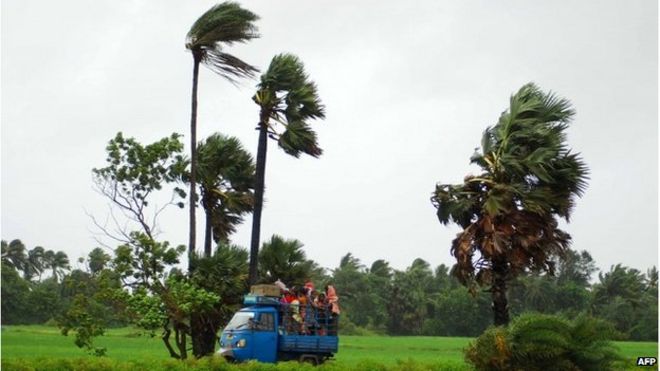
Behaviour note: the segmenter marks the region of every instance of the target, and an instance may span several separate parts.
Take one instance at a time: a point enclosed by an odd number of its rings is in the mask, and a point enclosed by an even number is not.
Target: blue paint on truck
[[[338,351],[337,321],[331,322],[331,317],[327,310],[318,309],[309,305],[301,308],[287,304],[280,303],[279,298],[247,295],[244,303],[248,305],[237,312],[222,332],[218,354],[232,361],[240,362],[250,360],[273,363],[278,361],[295,360],[319,364],[332,357]],[[292,320],[292,313],[295,309],[302,312],[304,317],[304,325]]]

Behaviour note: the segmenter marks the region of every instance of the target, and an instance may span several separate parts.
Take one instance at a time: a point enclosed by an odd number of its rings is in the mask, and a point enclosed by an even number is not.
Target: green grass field
[[[473,339],[469,338],[447,337],[380,337],[340,336],[340,349],[334,362],[337,365],[353,366],[359,363],[370,362],[385,365],[399,365],[408,361],[430,365],[440,363],[456,369],[469,369],[463,360],[462,349]],[[47,358],[93,358],[74,345],[72,336],[66,337],[62,336],[57,328],[42,326],[4,326],[1,333],[1,360]],[[161,340],[157,337],[152,338],[138,330],[123,328],[108,330],[105,336],[99,337],[96,341],[96,346],[108,348],[107,358],[125,361],[151,361],[169,359]],[[634,366],[634,362],[638,356],[658,356],[658,344],[654,342],[616,342],[623,356],[630,360],[630,366]]]

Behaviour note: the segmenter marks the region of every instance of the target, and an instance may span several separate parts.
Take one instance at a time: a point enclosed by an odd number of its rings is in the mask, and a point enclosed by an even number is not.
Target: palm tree
[[[238,43],[242,43],[258,37],[257,29],[253,22],[257,20],[258,16],[248,10],[241,8],[239,4],[232,2],[224,2],[213,7],[203,14],[193,25],[187,35],[186,47],[193,54],[193,75],[191,125],[191,162],[190,185],[189,255],[194,254],[196,235],[195,231],[196,179],[197,164],[196,147],[197,95],[199,66],[201,62],[212,70],[233,83],[239,78],[252,77],[257,69],[232,55],[224,52],[223,47]]]
[[[202,198],[202,202],[206,215],[204,257],[211,257],[211,241],[228,243],[228,236],[235,231],[238,224],[242,223],[244,215],[252,211],[254,200],[253,194],[255,166],[252,156],[243,147],[238,139],[234,137],[229,137],[216,133],[199,143],[197,151],[198,159],[198,172]]]
[[[20,239],[15,239],[8,243],[3,240],[2,243],[2,263],[17,270],[25,271],[28,264],[25,246]]]
[[[27,260],[26,270],[24,272],[24,278],[29,281],[36,275],[38,275],[40,281],[41,280],[41,276],[44,269],[43,263],[43,258],[45,250],[42,246],[37,246],[32,249],[28,251]]]
[[[45,265],[45,268],[50,268],[52,271],[53,279],[57,282],[60,277],[64,275],[64,271],[70,269],[69,260],[67,255],[62,251],[54,252],[51,250],[47,250],[44,254],[44,263],[49,265]]]
[[[570,235],[558,228],[557,216],[568,221],[577,196],[581,196],[585,190],[588,170],[579,155],[571,152],[566,143],[566,130],[574,114],[569,101],[541,91],[538,87],[531,83],[522,87],[510,100],[510,108],[501,115],[497,124],[486,129],[482,137],[481,150],[472,156],[471,161],[482,169],[480,175],[467,175],[461,185],[437,184],[432,200],[441,224],[457,223],[463,229],[453,241],[451,251],[457,260],[453,270],[458,279],[474,291],[477,284],[488,286],[492,296],[495,325],[506,325],[509,320],[506,292],[508,280],[528,269],[553,272],[552,258],[562,254],[569,247]]]
[[[219,296],[220,300],[210,309],[193,314],[191,322],[193,343],[193,353],[197,358],[214,353],[217,336],[217,332],[222,324],[226,324],[236,310],[240,308],[244,294],[246,290],[247,262],[247,251],[243,248],[233,245],[228,245],[221,242],[212,256],[207,257],[193,256],[195,269],[191,276],[191,280],[195,285]]]
[[[257,266],[265,177],[265,172],[267,149],[267,137],[277,140],[280,147],[288,154],[297,158],[303,153],[316,158],[322,154],[322,149],[318,146],[316,133],[311,129],[308,123],[309,119],[321,119],[325,117],[324,108],[317,93],[317,88],[314,82],[310,81],[304,70],[303,64],[296,56],[289,54],[280,54],[273,58],[268,69],[261,77],[257,92],[253,99],[260,108],[259,123],[257,129],[259,133],[256,170],[255,201],[252,230],[250,253],[249,278],[251,284],[257,281]],[[278,132],[276,128],[277,123],[284,127],[283,132]]]
[[[261,282],[267,282],[272,283],[279,279],[287,285],[300,285],[304,283],[306,279],[317,279],[322,275],[317,264],[313,261],[307,259],[303,247],[303,243],[295,239],[286,239],[277,235],[273,235],[270,241],[264,243],[259,254],[259,274]]]

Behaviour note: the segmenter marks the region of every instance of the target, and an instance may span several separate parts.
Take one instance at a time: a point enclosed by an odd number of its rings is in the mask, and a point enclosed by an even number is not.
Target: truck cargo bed
[[[279,341],[279,350],[286,352],[301,352],[324,353],[336,353],[338,349],[338,336],[325,336],[303,335],[281,335]]]

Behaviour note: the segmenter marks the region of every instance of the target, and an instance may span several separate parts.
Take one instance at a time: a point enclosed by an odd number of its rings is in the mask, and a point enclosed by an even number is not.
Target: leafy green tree
[[[30,287],[28,283],[21,277],[13,265],[5,264],[4,255],[1,270],[1,283],[0,287],[2,300],[0,301],[2,314],[1,319],[3,325],[10,324],[20,324],[26,322],[25,313],[27,306]],[[3,241],[3,248],[6,242]]]
[[[163,342],[172,357],[183,359],[187,357],[186,337],[190,334],[189,317],[183,318],[182,313],[188,313],[191,305],[183,309],[179,307],[180,302],[173,298],[174,293],[166,281],[166,275],[179,261],[180,255],[187,249],[183,245],[171,246],[169,242],[155,240],[158,233],[156,218],[165,207],[176,202],[177,197],[184,198],[185,192],[175,186],[172,190],[173,194],[171,202],[155,211],[153,215],[149,214],[150,196],[154,193],[162,190],[164,186],[186,180],[187,176],[186,169],[188,163],[181,153],[183,149],[179,134],[175,134],[148,145],[143,145],[132,138],[126,138],[119,132],[109,143],[106,149],[108,154],[106,167],[93,170],[97,187],[102,195],[106,197],[132,222],[125,227],[126,223],[120,223],[115,217],[115,230],[96,223],[99,228],[109,237],[121,243],[115,250],[115,254],[111,266],[116,273],[124,286],[130,287],[132,291],[114,290],[112,295],[117,305],[125,304],[131,313],[135,312],[129,307],[140,299],[132,300],[137,295],[144,292],[146,296],[158,298],[166,314],[167,320],[160,324],[164,331]],[[170,332],[175,331],[175,347],[170,344]],[[186,287],[174,284],[174,288],[186,291]],[[178,207],[183,207],[183,202],[177,202]]]
[[[367,283],[368,289],[365,295],[369,295],[366,301],[367,306],[365,310],[369,316],[369,323],[372,329],[378,332],[384,332],[386,329],[386,325],[388,317],[386,307],[391,289],[391,282],[393,275],[393,271],[388,262],[382,259],[378,259],[372,263],[367,272]]]
[[[567,248],[562,258],[557,260],[556,267],[557,267],[556,272],[557,282],[560,284],[565,284],[571,282],[578,286],[587,287],[590,285],[591,276],[598,270],[592,257],[588,252],[584,250],[580,252]]]
[[[234,137],[228,137],[217,133],[210,136],[199,144],[197,149],[198,163],[197,173],[201,189],[202,203],[206,216],[204,256],[211,256],[211,241],[227,243],[229,239],[229,235],[235,232],[236,226],[242,223],[244,215],[252,211],[254,200],[253,194],[255,165],[252,157],[243,147],[238,139]]]
[[[63,294],[62,284],[58,282],[53,278],[47,278],[42,281],[30,283],[30,290],[27,296],[27,302],[24,308],[21,309],[25,316],[25,324],[42,324],[50,320],[58,318],[66,309],[69,304]]]
[[[653,271],[648,272],[652,275],[650,279],[638,270],[617,264],[611,267],[609,272],[599,274],[599,281],[593,286],[592,307],[594,315],[612,322],[618,330],[634,340],[651,340],[657,338],[657,289],[653,289]]]
[[[191,152],[190,193],[190,218],[189,255],[193,255],[195,248],[195,216],[197,172],[197,97],[199,65],[204,64],[213,71],[232,82],[237,78],[252,77],[257,69],[232,55],[225,52],[223,47],[237,43],[242,43],[258,37],[257,29],[254,23],[259,17],[255,14],[241,7],[238,3],[227,1],[214,6],[197,19],[187,34],[186,48],[191,51],[193,58],[193,75],[191,119],[191,136],[190,140]]]
[[[101,317],[97,313],[105,309],[83,294],[79,294],[75,296],[72,304],[60,320],[61,331],[63,335],[67,336],[72,329],[75,333],[75,337],[74,344],[80,348],[85,348],[89,353],[101,356],[105,355],[106,349],[94,347],[94,338],[105,334],[105,326]]]
[[[255,202],[253,218],[250,254],[249,281],[254,284],[258,278],[258,254],[260,239],[261,216],[263,207],[263,200],[268,137],[277,140],[279,146],[288,154],[297,158],[302,153],[318,158],[322,153],[322,149],[318,146],[316,134],[309,125],[309,120],[324,118],[324,108],[318,95],[315,83],[311,81],[305,71],[302,63],[296,56],[289,54],[280,54],[273,58],[268,69],[262,76],[253,99],[260,109],[258,126],[259,134],[256,169]],[[283,132],[278,132],[276,128],[277,123],[284,127]]]
[[[453,271],[462,283],[476,290],[476,285],[488,286],[492,294],[494,323],[502,326],[509,322],[509,311],[507,299],[507,282],[525,270],[553,271],[553,258],[561,254],[569,247],[570,235],[559,228],[557,218],[569,219],[576,197],[582,195],[585,190],[588,170],[582,159],[567,147],[565,132],[574,114],[569,101],[541,91],[535,84],[527,84],[511,97],[509,109],[501,115],[497,124],[486,129],[482,137],[481,150],[472,156],[471,163],[479,165],[481,174],[466,176],[462,184],[438,184],[432,198],[439,221],[443,224],[455,223],[463,228],[452,243],[451,251],[457,261]]]
[[[150,195],[162,189],[163,185],[182,181],[187,176],[186,169],[188,162],[182,154],[183,145],[179,139],[182,135],[174,133],[151,144],[143,145],[133,138],[125,138],[122,132],[118,132],[114,138],[110,140],[106,147],[107,157],[107,166],[103,168],[96,168],[92,170],[96,189],[116,206],[134,224],[126,226],[113,216],[114,226],[102,225],[93,219],[98,228],[113,240],[123,243],[131,242],[130,232],[136,228],[143,231],[148,237],[153,239],[157,233],[155,222],[157,215],[167,206],[174,203],[179,198],[184,198],[186,194],[182,189],[174,188],[171,202],[158,209],[152,216],[147,214]],[[183,209],[183,202],[177,202],[176,205]]]
[[[428,263],[422,259],[418,258],[404,271],[398,271],[394,273],[391,292],[387,308],[389,314],[388,325],[388,329],[392,334],[407,335],[421,335],[424,328],[424,322],[429,313],[430,296],[429,291],[432,286],[433,274]]]

